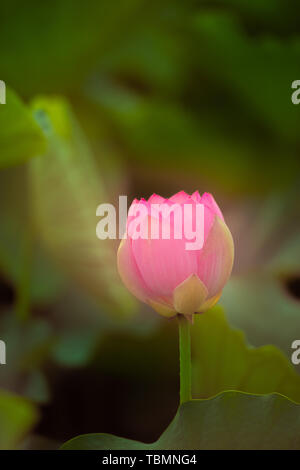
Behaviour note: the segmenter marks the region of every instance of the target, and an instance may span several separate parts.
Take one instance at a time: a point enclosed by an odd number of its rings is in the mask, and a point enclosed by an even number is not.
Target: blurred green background
[[[102,202],[116,202],[120,194],[127,194],[129,201],[135,197],[148,197],[154,192],[167,197],[180,190],[214,193],[234,237],[236,252],[234,271],[220,301],[231,328],[243,329],[247,342],[253,346],[274,345],[291,359],[291,345],[300,331],[300,227],[299,188],[300,108],[291,103],[291,83],[300,77],[300,4],[295,0],[217,0],[213,1],[129,0],[75,2],[68,0],[45,2],[12,0],[1,5],[0,51],[0,77],[7,85],[7,105],[0,105],[0,338],[7,343],[7,365],[0,365],[0,448],[55,448],[76,434],[104,431],[148,442],[155,440],[171,420],[178,406],[177,322],[165,320],[131,297],[122,286],[116,270],[116,243],[96,239],[96,207]],[[233,384],[230,377],[211,387],[194,386],[197,397],[209,397]],[[266,388],[264,376],[257,378],[250,392],[279,391],[275,382]],[[292,397],[300,402],[298,377]],[[217,344],[224,345],[221,333]]]

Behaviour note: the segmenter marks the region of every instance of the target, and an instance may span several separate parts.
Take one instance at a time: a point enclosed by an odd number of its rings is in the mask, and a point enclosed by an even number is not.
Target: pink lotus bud
[[[147,200],[134,201],[129,209],[126,236],[121,242],[118,252],[118,270],[125,285],[132,294],[155,309],[161,315],[171,317],[179,313],[189,316],[195,313],[201,313],[213,306],[219,299],[223,288],[231,273],[234,255],[233,239],[220,210],[212,195],[207,192],[201,197],[198,191],[190,195],[182,191],[167,199],[154,194]]]

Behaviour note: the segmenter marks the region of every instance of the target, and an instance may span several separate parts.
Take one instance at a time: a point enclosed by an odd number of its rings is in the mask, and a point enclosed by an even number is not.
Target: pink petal
[[[215,220],[212,228],[202,250],[198,254],[198,275],[209,291],[208,299],[220,293],[229,278],[232,269],[234,254],[234,247],[231,234],[225,223],[217,216],[215,216]]]
[[[189,202],[191,198],[190,195],[189,195],[183,191],[181,191],[177,193],[169,198],[168,201],[174,203],[178,203],[180,204]]]
[[[201,201],[201,194],[200,196],[199,191],[195,191],[191,196],[191,197],[195,202],[200,203]]]
[[[209,235],[215,219],[215,215],[211,210],[211,209],[206,206],[204,206],[204,243],[205,243]]]
[[[129,291],[135,296],[142,301],[146,302],[149,297],[153,297],[152,293],[147,287],[144,281],[141,276],[132,253],[131,244],[131,240],[127,238],[122,240],[118,250],[117,258],[118,270],[121,278],[123,282]]]
[[[148,203],[153,204],[161,204],[167,201],[166,199],[161,196],[154,193],[155,194],[152,194],[148,200]]]
[[[142,222],[144,218],[147,218],[150,213],[150,209],[151,205],[143,198],[140,200],[134,199],[128,211],[126,230],[127,235],[130,239],[131,233],[133,229],[133,223],[135,226],[135,219],[138,223],[140,221]],[[139,212],[139,206],[141,206],[141,212]]]
[[[148,288],[158,296],[163,296],[170,300],[174,289],[190,275],[197,272],[197,251],[185,250],[185,244],[187,240],[184,237],[179,240],[172,238],[167,240],[161,239],[142,239],[132,240],[132,249],[135,260],[139,270]],[[171,226],[171,234],[173,233]]]
[[[201,199],[201,203],[202,203],[207,207],[215,214],[219,216],[223,221],[224,219],[223,215],[213,196],[209,193],[204,193]]]

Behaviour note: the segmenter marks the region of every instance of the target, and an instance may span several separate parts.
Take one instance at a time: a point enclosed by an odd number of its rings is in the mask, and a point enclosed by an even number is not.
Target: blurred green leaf
[[[112,312],[130,314],[134,312],[135,301],[123,286],[117,272],[116,259],[116,245],[110,240],[98,240],[96,234],[96,226],[98,221],[96,217],[96,209],[100,203],[109,202],[100,168],[96,163],[83,134],[76,120],[66,102],[58,98],[40,98],[35,101],[33,106],[35,115],[47,134],[49,143],[49,151],[40,158],[30,162],[31,199],[34,217],[39,236],[45,246],[66,272],[90,293],[106,305]]]
[[[298,131],[300,120],[299,109],[291,103],[292,83],[300,74],[299,60],[300,54],[300,37],[282,40],[273,36],[255,37],[248,36],[234,16],[218,12],[207,12],[199,15],[195,21],[198,39],[202,41],[205,51],[202,58],[206,73],[218,78],[234,97],[239,99],[241,104],[247,107],[249,111],[254,113],[256,120],[261,122],[266,132],[270,131],[274,133],[274,139],[278,135],[291,141],[298,141],[299,137]]]
[[[279,348],[290,358],[293,351],[291,347],[293,341],[298,338],[298,332],[300,328],[300,305],[299,292],[292,292],[289,288],[289,281],[299,279],[300,267],[300,216],[298,186],[284,193],[272,194],[258,205],[254,207],[253,214],[242,205],[241,211],[246,215],[246,219],[234,233],[236,253],[235,272],[225,287],[221,299],[221,304],[225,307],[226,315],[231,325],[244,331],[249,342],[255,346],[261,346],[267,344],[273,344]],[[299,372],[300,366],[294,368]],[[236,215],[236,219],[240,219],[240,215]]]
[[[244,111],[239,115],[241,108],[234,102],[220,114],[219,107],[229,105],[221,103],[215,108],[214,103],[197,95],[197,89],[193,100],[199,99],[198,107],[187,107],[183,103],[168,99],[168,97],[145,96],[115,81],[113,77],[103,75],[89,88],[88,95],[99,107],[100,115],[104,113],[136,166],[149,168],[160,173],[172,172],[177,176],[179,170],[188,174],[192,171],[201,178],[206,178],[228,191],[237,190],[243,192],[264,192],[275,186],[283,187],[294,178],[298,163],[295,149],[280,142],[270,141],[261,135]],[[284,167],[275,164],[281,160],[284,151],[286,164]],[[206,93],[212,93],[211,89]],[[259,165],[260,171],[256,171]]]
[[[41,129],[33,118],[30,111],[20,100],[13,91],[7,88],[6,99],[6,104],[0,105],[0,168],[21,163],[35,156],[44,152],[46,147],[46,141]]]
[[[246,394],[240,392],[228,391],[208,400],[193,400],[181,405],[173,421],[157,441],[152,444],[147,444],[122,438],[107,434],[89,434],[76,437],[63,445],[62,450],[79,450],[83,449],[92,450],[135,450],[139,449],[152,450],[165,450],[182,449],[186,450],[205,449],[298,449],[300,444],[299,432],[300,420],[300,406],[282,396],[277,394],[262,396]]]
[[[100,334],[97,330],[86,329],[85,332],[82,328],[80,329],[66,332],[59,337],[52,354],[53,359],[58,363],[65,366],[74,367],[74,366],[78,367],[86,365],[91,358],[99,342]]]
[[[51,4],[41,3],[35,0],[29,0],[26,5],[21,1],[16,0],[3,6],[2,13],[2,26],[0,32],[0,42],[1,72],[7,81],[27,96],[40,92],[63,92],[77,90],[103,54],[108,52],[135,20],[137,12],[144,2],[140,0],[117,0],[113,3],[106,1],[91,0],[87,8],[83,9],[81,5],[77,4],[70,0],[53,0]]]
[[[193,396],[200,398],[207,398],[225,390],[236,390],[249,393],[266,394],[277,392],[300,404],[300,378],[289,361],[280,350],[271,345],[255,348],[247,346],[243,332],[231,329],[221,308],[218,305],[203,315],[195,315],[195,323],[192,329],[193,367]],[[241,317],[243,313],[243,306],[248,300],[241,290]],[[253,317],[257,320],[256,310],[258,306],[252,306]]]
[[[2,276],[9,281],[14,289],[17,290],[19,285],[22,271],[24,240],[24,226],[19,218],[13,216],[16,214],[9,214],[2,211],[2,223],[0,229],[0,268]],[[34,248],[29,255],[30,259],[29,274],[30,281],[29,290],[29,299],[32,304],[43,305],[54,300],[61,291],[64,283],[63,276],[40,245],[36,244]]]
[[[49,357],[51,351],[55,344],[56,338],[54,334],[53,329],[45,320],[33,317],[31,317],[25,322],[20,322],[13,310],[1,315],[0,330],[0,335],[7,345],[7,354],[8,358],[7,363],[1,370],[0,381],[0,386],[4,387],[9,390],[27,397],[36,402],[46,402],[49,398],[50,394],[46,380],[42,372],[42,368]]]
[[[38,403],[45,403],[49,402],[50,396],[50,392],[46,378],[40,370],[32,370],[28,377],[27,383],[23,393],[25,397],[30,398],[33,402]]]
[[[28,401],[23,398],[0,389],[0,449],[7,450],[14,449],[21,439],[30,431],[37,421],[38,417],[38,413],[35,407]]]
[[[19,290],[22,283],[22,277],[27,268],[28,274],[28,297],[30,305],[39,306],[55,301],[61,292],[64,285],[64,279],[62,274],[38,241],[37,241],[32,229],[32,221],[30,216],[28,204],[27,165],[22,165],[5,169],[0,172],[0,208],[1,214],[0,237],[0,269],[1,277],[9,283],[16,294],[19,294]]]
[[[97,80],[105,75],[116,77],[118,82],[127,84],[128,88],[138,90],[143,94],[149,95],[155,92],[168,96],[175,96],[186,85],[189,58],[185,55],[188,36],[183,34],[172,34],[176,17],[176,13],[181,16],[183,21],[186,14],[184,6],[178,6],[174,1],[172,6],[174,15],[171,22],[162,22],[159,28],[153,28],[153,24],[149,20],[145,22],[143,17],[141,22],[135,23],[134,27],[126,34],[121,43],[116,46],[110,53],[103,56],[98,71],[95,75]]]
[[[295,9],[298,9],[299,5],[296,0],[266,0],[262,3],[261,0],[251,0],[251,2],[247,0],[216,0],[217,5],[226,8],[226,11],[233,12],[240,17],[247,26],[257,34],[259,32],[275,32],[279,34],[294,31],[298,32],[297,23],[297,18],[295,18]]]
[[[169,154],[176,152],[176,154],[186,151],[187,153],[194,152],[199,144],[200,138],[198,134],[198,126],[194,116],[186,111],[175,103],[142,96],[133,90],[129,90],[124,87],[117,84],[110,77],[103,77],[92,87],[91,97],[98,103],[117,126],[121,136],[126,143],[130,145],[130,148],[136,152],[142,151],[153,156],[157,159],[159,154],[166,152]],[[154,155],[156,151],[158,155]]]
[[[255,346],[259,346],[271,343],[276,345],[290,357],[293,351],[291,347],[293,341],[299,337],[298,333],[300,329],[300,307],[299,302],[291,296],[285,288],[283,282],[267,274],[252,273],[248,275],[233,277],[224,290],[221,301],[225,308],[229,321],[233,326],[243,330],[246,334],[248,340]],[[294,366],[299,370],[299,366]]]

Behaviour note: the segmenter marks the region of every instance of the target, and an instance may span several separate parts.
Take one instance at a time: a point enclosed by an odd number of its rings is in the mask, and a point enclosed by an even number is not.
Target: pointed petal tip
[[[196,202],[201,202],[201,196],[198,190],[196,190],[191,196],[192,199]]]
[[[202,195],[201,199],[201,203],[205,205],[206,207],[223,220],[224,220],[223,214],[211,193],[206,192]]]
[[[170,202],[177,203],[181,203],[185,202],[191,198],[192,197],[183,190],[181,190],[172,196],[167,200]]]
[[[165,198],[155,193],[154,193],[149,197],[148,202],[148,203],[153,204],[161,204],[165,202],[166,200]]]
[[[186,315],[191,315],[198,311],[200,307],[204,302],[208,294],[208,290],[204,284],[196,274],[192,274],[184,281],[175,288],[173,294],[174,307],[178,313]]]

